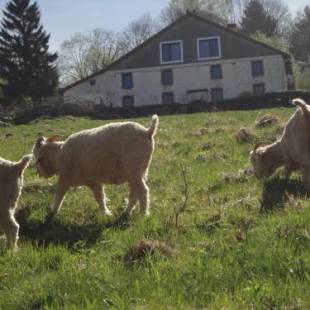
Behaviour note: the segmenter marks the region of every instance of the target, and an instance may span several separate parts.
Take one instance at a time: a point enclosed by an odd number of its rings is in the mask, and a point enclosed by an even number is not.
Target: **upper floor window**
[[[212,80],[221,79],[222,79],[222,69],[221,65],[212,65],[210,68],[210,72],[211,78]]]
[[[254,61],[251,63],[252,67],[252,75],[253,77],[264,76],[264,66],[263,61]]]
[[[221,50],[220,37],[210,37],[208,38],[199,38],[197,39],[198,59],[199,60],[216,59],[221,58]]]
[[[122,88],[125,89],[129,89],[133,88],[133,78],[132,73],[123,73],[122,76]]]
[[[172,85],[173,83],[173,72],[170,68],[169,70],[163,70],[161,73],[161,77],[162,85],[164,86],[168,85]]]
[[[183,42],[181,41],[172,41],[168,42],[161,42],[160,45],[160,60],[161,64],[183,62]]]

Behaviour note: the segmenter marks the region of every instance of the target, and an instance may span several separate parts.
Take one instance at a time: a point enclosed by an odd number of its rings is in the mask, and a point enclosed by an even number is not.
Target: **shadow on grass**
[[[264,213],[280,209],[283,209],[285,204],[288,200],[290,195],[297,196],[308,196],[310,193],[309,189],[307,189],[302,181],[298,180],[289,180],[274,178],[264,182],[263,189],[260,212]]]
[[[100,223],[96,222],[89,224],[66,223],[62,222],[57,216],[53,218],[47,217],[45,221],[41,221],[29,218],[31,212],[31,208],[25,208],[16,213],[16,218],[20,226],[20,235],[23,238],[29,239],[35,244],[39,246],[45,247],[51,244],[58,245],[65,245],[70,249],[74,250],[78,246],[85,248],[89,247],[96,243],[104,230],[109,229],[126,230],[130,225],[130,220],[126,217],[119,217],[105,223]]]

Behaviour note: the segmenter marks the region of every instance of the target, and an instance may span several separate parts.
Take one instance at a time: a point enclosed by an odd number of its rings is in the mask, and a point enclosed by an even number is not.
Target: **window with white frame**
[[[171,41],[169,42],[161,42],[160,45],[160,60],[161,64],[174,63],[183,62],[183,42],[181,41]]]
[[[198,60],[218,59],[222,57],[220,37],[209,37],[207,38],[198,38],[197,40]]]

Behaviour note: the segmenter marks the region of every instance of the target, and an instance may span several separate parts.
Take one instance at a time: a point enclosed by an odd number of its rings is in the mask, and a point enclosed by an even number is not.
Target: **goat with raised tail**
[[[25,170],[29,164],[31,160],[31,155],[26,155],[18,162],[13,162],[0,158],[0,232],[4,233],[6,238],[9,245],[15,249],[17,249],[17,245],[19,229],[19,225],[16,221],[14,215],[17,205],[19,197],[20,197],[23,185],[23,175]]]
[[[133,209],[139,200],[141,212],[149,216],[149,189],[146,183],[148,170],[151,160],[154,147],[154,137],[156,133],[159,121],[158,116],[154,114],[150,128],[146,128],[135,122],[120,122],[108,124],[100,127],[82,131],[72,135],[65,141],[61,141],[60,137],[56,136],[46,139],[43,137],[39,138],[34,145],[33,152],[36,168],[39,175],[48,178],[54,175],[59,176],[54,203],[51,208],[52,214],[57,214],[60,209],[66,193],[70,187],[83,186],[89,187],[92,191],[96,200],[100,207],[106,215],[111,215],[111,212],[106,205],[105,192],[104,194],[103,184],[119,184],[128,183],[129,187],[129,198],[127,207],[125,212],[129,214]]]
[[[258,178],[271,176],[279,166],[284,166],[285,170],[285,177],[289,178],[292,171],[300,170],[302,174],[304,183],[310,187],[310,108],[303,99],[293,99],[293,104],[299,107],[295,113],[291,117],[288,121],[285,127],[281,138],[272,144],[268,145],[258,145],[250,154],[250,159],[254,169],[254,173]]]

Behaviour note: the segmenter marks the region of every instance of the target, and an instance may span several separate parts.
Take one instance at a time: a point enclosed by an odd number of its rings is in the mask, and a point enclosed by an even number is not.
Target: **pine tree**
[[[40,100],[42,97],[50,95],[55,91],[58,83],[58,76],[56,68],[54,64],[57,58],[57,54],[48,52],[49,46],[48,44],[50,36],[44,30],[40,22],[40,12],[36,2],[31,4],[29,0],[11,0],[7,5],[3,13],[4,17],[1,24],[0,35],[0,76],[5,82],[3,89],[5,95],[10,99],[18,100],[24,97],[30,97],[34,100]]]
[[[290,49],[295,58],[300,61],[305,62],[309,67],[310,63],[310,6],[306,6],[303,13],[299,15],[296,19],[291,36],[290,44],[291,48]]]
[[[268,37],[271,37],[277,34],[277,24],[276,20],[272,17],[264,7],[260,0],[251,0],[246,7],[240,23],[241,27],[241,32],[247,35],[253,35],[257,33],[262,33]]]

